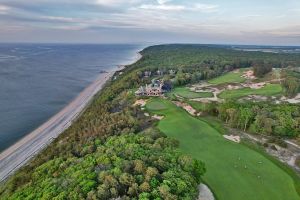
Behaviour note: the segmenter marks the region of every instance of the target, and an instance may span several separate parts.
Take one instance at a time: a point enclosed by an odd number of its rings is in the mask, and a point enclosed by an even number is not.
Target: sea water
[[[64,107],[82,91],[86,87],[93,82],[100,73],[116,70],[118,65],[128,64],[134,62],[138,51],[142,49],[142,45],[119,45],[115,44],[111,45],[106,44],[96,45],[80,44],[82,45],[68,44],[0,44],[0,151],[2,151],[32,131]]]

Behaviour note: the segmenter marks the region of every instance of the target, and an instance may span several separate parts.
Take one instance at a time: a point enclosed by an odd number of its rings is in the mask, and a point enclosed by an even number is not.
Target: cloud
[[[160,4],[164,4],[173,0],[157,0],[157,3]]]
[[[175,4],[167,3],[171,1],[165,0],[158,0],[158,4],[142,4],[139,8],[147,10],[154,10],[173,11],[197,11],[209,13],[218,11],[219,6],[218,5],[208,4],[199,4],[201,3],[184,5],[182,4]]]
[[[8,12],[11,8],[5,5],[1,5],[0,3],[0,14],[7,14]]]
[[[157,5],[151,4],[144,4],[140,6],[141,9],[152,10],[156,10],[173,11],[181,11],[186,10],[186,7],[181,5],[173,5],[161,4]]]
[[[204,4],[199,3],[195,4],[194,8],[191,8],[198,11],[207,12],[214,12],[218,11],[219,7],[218,5],[208,4]]]
[[[267,9],[269,5],[259,1],[248,3],[249,7],[246,6],[240,7],[242,2],[229,4],[219,1],[189,0],[76,0],[33,0],[29,1],[19,0],[0,0],[0,32],[23,30],[32,33],[32,39],[42,30],[46,33],[46,31],[64,33],[62,32],[77,34],[77,32],[86,33],[87,37],[82,40],[89,39],[89,34],[93,34],[99,36],[107,33],[117,35],[121,38],[123,33],[127,32],[129,38],[135,31],[146,35],[155,34],[159,38],[159,33],[179,35],[192,35],[195,37],[203,36],[212,38],[217,35],[232,38],[233,41],[239,37],[245,40],[253,35],[253,41],[259,32],[262,39],[266,36],[273,38],[298,36],[300,32],[298,16],[300,2],[297,6],[288,3],[282,4],[282,7]],[[5,41],[3,33],[0,40]],[[250,34],[240,34],[247,31]],[[137,40],[133,36],[131,40]],[[7,33],[7,38],[11,35]],[[274,12],[275,8],[279,9]],[[19,35],[23,35],[20,31]]]
[[[143,0],[96,0],[95,3],[101,5],[111,7],[117,6],[128,5],[136,4],[141,2]]]
[[[68,17],[54,16],[41,16],[42,19],[45,19],[51,21],[67,22],[74,22],[75,20],[74,18]]]
[[[286,37],[289,36],[295,36],[300,37],[300,25],[296,25],[298,26],[290,26],[281,28],[265,30],[264,32],[270,34],[278,36]]]

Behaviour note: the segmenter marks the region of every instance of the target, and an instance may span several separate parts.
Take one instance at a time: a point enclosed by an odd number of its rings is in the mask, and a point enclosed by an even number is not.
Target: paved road
[[[100,91],[105,82],[113,75],[113,71],[109,73],[101,74],[94,83],[93,83],[82,92],[68,105],[62,110],[45,123],[19,141],[9,148],[0,154],[0,182],[4,180],[15,171],[25,164],[29,160],[38,153],[55,139],[60,134],[70,126],[72,122],[76,118],[90,101],[95,94]]]

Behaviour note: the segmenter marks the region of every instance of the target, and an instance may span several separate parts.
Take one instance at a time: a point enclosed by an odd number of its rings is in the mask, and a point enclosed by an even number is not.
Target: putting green
[[[220,98],[227,99],[232,99],[239,98],[250,95],[257,95],[270,96],[280,94],[282,91],[283,90],[281,85],[279,84],[269,84],[264,87],[259,89],[257,89],[245,88],[233,90],[226,90],[222,92],[219,96]]]
[[[184,98],[190,99],[201,98],[213,97],[213,93],[209,92],[196,92],[192,91],[185,87],[177,87],[179,88],[175,88],[169,95],[174,95],[174,94]]]
[[[229,72],[223,75],[213,79],[209,80],[208,82],[211,84],[217,85],[227,83],[240,83],[245,81],[246,79],[240,76],[243,74],[241,69],[237,72]]]
[[[151,110],[162,110],[167,108],[163,102],[155,101],[151,101],[147,103],[147,108]]]
[[[200,160],[204,161],[207,167],[207,171],[203,178],[219,200],[295,200],[300,199],[296,191],[293,179],[284,171],[265,157],[257,152],[250,149],[243,145],[231,142],[223,138],[213,127],[202,121],[191,116],[182,109],[177,107],[170,101],[156,98],[149,101],[146,107],[150,112],[166,116],[158,123],[158,128],[168,136],[176,139],[180,141],[180,148],[186,153]],[[152,109],[154,103],[164,105],[165,109],[157,111]]]

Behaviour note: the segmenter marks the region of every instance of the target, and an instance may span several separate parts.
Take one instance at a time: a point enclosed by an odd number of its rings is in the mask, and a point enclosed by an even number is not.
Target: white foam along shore
[[[48,145],[64,131],[71,125],[73,121],[77,118],[92,99],[103,87],[103,86],[108,80],[112,78],[116,71],[105,73],[100,74],[95,81],[84,90],[71,102],[68,105],[42,125],[24,137],[16,143],[4,151],[0,155],[0,182],[6,179],[18,169],[24,165],[32,158]],[[141,55],[138,55],[135,61],[136,63],[141,57]],[[125,66],[121,66],[116,70],[121,70]]]

